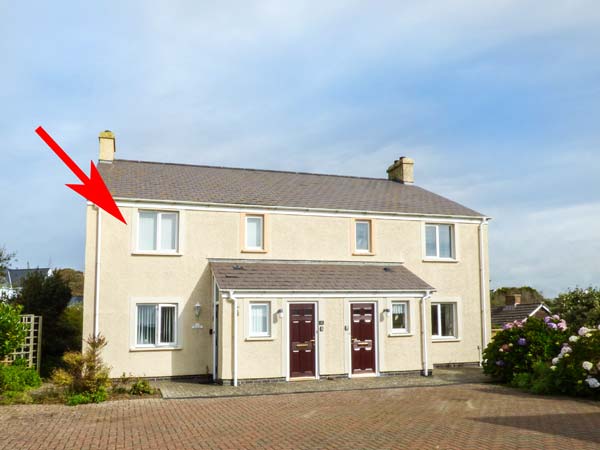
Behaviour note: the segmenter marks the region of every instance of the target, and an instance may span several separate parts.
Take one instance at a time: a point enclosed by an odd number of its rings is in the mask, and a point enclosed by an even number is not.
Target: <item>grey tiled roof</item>
[[[44,277],[48,276],[50,269],[48,268],[36,268],[34,269],[7,269],[4,275],[7,282],[10,281],[13,287],[20,287],[24,279],[28,276],[33,273],[41,273]]]
[[[512,306],[499,306],[491,309],[491,321],[493,325],[500,326],[506,323],[515,321],[516,320],[523,320],[530,316],[540,305],[542,303],[533,303],[529,304],[520,304]]]
[[[220,290],[238,289],[243,290],[282,290],[305,291],[363,291],[434,290],[431,286],[401,265],[396,264],[303,262],[295,262],[248,260],[229,260],[225,261],[211,260],[210,264]]]
[[[480,213],[419,187],[382,179],[276,171],[187,165],[121,160],[110,163],[100,162],[98,168],[110,191],[117,198],[262,206],[395,213],[483,217]]]

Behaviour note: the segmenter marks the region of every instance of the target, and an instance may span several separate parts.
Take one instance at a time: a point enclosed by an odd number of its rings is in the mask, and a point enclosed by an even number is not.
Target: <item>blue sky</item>
[[[17,253],[18,264],[83,268],[84,201],[63,185],[77,181],[33,132],[38,125],[44,126],[86,171],[97,154],[97,132],[109,128],[117,134],[117,157],[125,158],[384,177],[387,166],[401,154],[416,159],[416,183],[492,216],[490,248],[492,286],[531,284],[550,296],[569,287],[599,284],[600,273],[600,8],[595,1],[522,1],[367,2],[221,2],[193,1],[151,2],[46,2],[32,3],[1,0],[0,138],[2,142],[0,244]]]

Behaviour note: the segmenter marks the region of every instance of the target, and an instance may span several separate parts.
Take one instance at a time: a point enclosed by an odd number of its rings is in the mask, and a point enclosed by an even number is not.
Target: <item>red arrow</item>
[[[40,125],[35,131],[40,137],[54,152],[77,177],[84,184],[65,184],[70,188],[105,211],[125,224],[127,224],[113,198],[110,192],[106,186],[93,161],[91,161],[90,174],[89,179],[85,174],[77,165]]]

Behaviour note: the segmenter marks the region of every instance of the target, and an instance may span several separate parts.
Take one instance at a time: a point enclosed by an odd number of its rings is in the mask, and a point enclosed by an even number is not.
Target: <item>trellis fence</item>
[[[7,358],[9,363],[17,359],[23,359],[27,361],[29,367],[34,367],[38,372],[40,368],[41,352],[42,326],[42,316],[28,315],[21,315],[21,322],[27,324],[29,329],[29,332],[24,342],[22,347],[13,353]]]

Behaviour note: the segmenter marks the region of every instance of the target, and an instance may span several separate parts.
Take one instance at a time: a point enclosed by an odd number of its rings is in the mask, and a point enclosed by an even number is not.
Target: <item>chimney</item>
[[[414,162],[411,158],[403,156],[394,162],[387,170],[388,175],[388,179],[394,181],[399,182],[405,184],[414,184]]]
[[[116,151],[115,141],[115,137],[114,133],[109,130],[105,130],[99,134],[99,161],[112,162],[114,159],[114,154]]]
[[[508,306],[515,306],[521,304],[521,294],[517,293],[513,294],[507,294],[505,297],[505,305]]]

